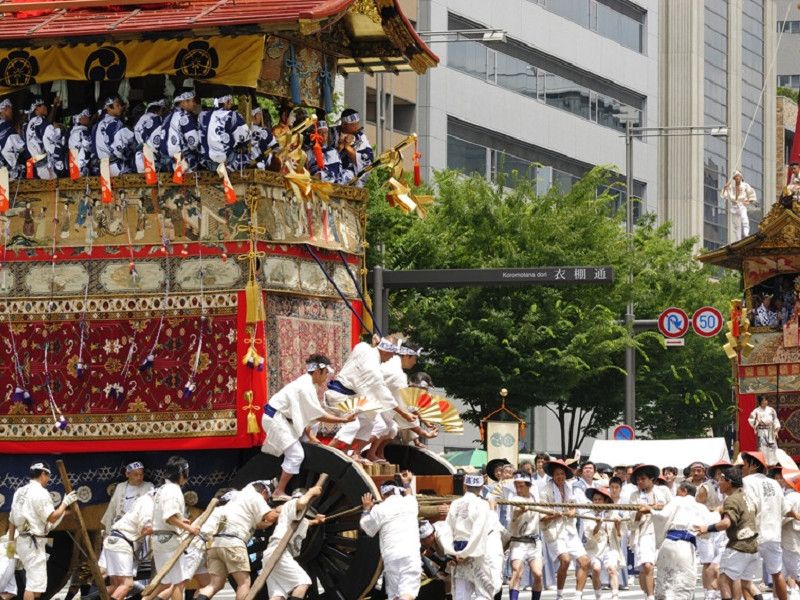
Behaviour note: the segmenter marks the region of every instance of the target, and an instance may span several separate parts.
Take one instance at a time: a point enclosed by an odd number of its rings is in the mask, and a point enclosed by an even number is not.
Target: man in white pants
[[[724,531],[718,531],[697,538],[697,549],[698,559],[702,566],[702,579],[704,590],[704,600],[720,600],[720,593],[718,588],[719,564],[728,539]],[[717,475],[720,469],[731,465],[726,461],[721,461],[708,467],[705,471],[707,479],[701,481],[698,485],[694,476],[690,482],[697,486],[696,501],[704,505],[711,511],[716,511],[721,507],[723,499],[717,480]],[[692,463],[698,465],[703,463]]]
[[[181,534],[185,532],[191,535],[199,535],[200,528],[184,517],[185,503],[181,487],[188,482],[189,472],[189,463],[184,459],[174,455],[168,459],[166,466],[165,483],[155,491],[152,528],[153,556],[156,573],[160,570],[174,554],[181,541]],[[166,589],[173,585],[173,592],[182,597],[186,583],[195,574],[187,559],[187,555],[183,554],[175,564],[166,574],[154,594],[160,595]]]
[[[748,500],[754,506],[758,533],[758,553],[763,562],[764,570],[772,576],[774,595],[778,600],[787,600],[787,589],[782,570],[783,562],[781,542],[783,517],[787,512],[784,502],[784,494],[779,484],[765,475],[767,464],[761,452],[742,452],[743,489]]]
[[[654,569],[657,557],[657,543],[655,529],[650,515],[642,512],[637,512],[631,522],[635,567],[640,570],[639,577],[640,585],[646,596],[647,600],[653,600],[655,596],[655,588]],[[638,493],[633,493],[630,498],[630,503],[647,505],[653,510],[661,510],[670,500],[670,493],[665,487],[654,485],[660,473],[659,468],[653,465],[638,465],[632,472],[631,477],[638,487]]]
[[[359,525],[369,537],[379,535],[380,550],[384,565],[383,582],[388,600],[414,600],[419,593],[421,581],[422,565],[420,558],[420,540],[418,528],[418,502],[410,491],[392,481],[386,481],[381,486],[380,491],[384,501],[376,505],[371,493],[365,493],[362,498],[362,514]]]
[[[731,242],[738,241],[749,235],[750,227],[747,210],[749,205],[754,205],[757,201],[755,190],[749,184],[744,181],[741,173],[737,170],[723,188],[721,196],[727,201],[732,219],[732,223]]]
[[[342,417],[331,414],[324,410],[319,400],[316,388],[324,386],[333,370],[327,357],[320,354],[315,354],[306,359],[305,373],[279,390],[264,407],[262,424],[266,437],[261,451],[274,456],[285,456],[281,466],[282,472],[274,496],[274,501],[287,501],[286,488],[292,477],[300,472],[300,468],[305,456],[300,440],[305,430],[315,422],[347,423],[355,420],[355,415],[351,414]]]
[[[78,499],[75,491],[66,494],[59,506],[55,508],[49,492],[45,489],[50,481],[51,471],[44,462],[36,462],[30,466],[30,482],[15,492],[12,501],[9,524],[7,551],[12,554],[15,548],[26,574],[26,587],[23,600],[35,600],[47,589],[47,557],[45,549],[47,535],[52,528],[56,527],[63,517],[67,508]]]
[[[112,581],[107,592],[116,600],[124,600],[132,588],[138,565],[136,563],[136,549],[141,540],[152,533],[152,523],[154,504],[153,499],[154,493],[151,489],[150,493],[140,496],[121,518],[117,519],[107,534],[103,544],[103,550],[101,564]]]

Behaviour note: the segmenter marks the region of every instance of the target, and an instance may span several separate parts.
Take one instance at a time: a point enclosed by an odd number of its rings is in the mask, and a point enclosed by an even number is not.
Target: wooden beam
[[[110,6],[155,4],[152,0],[57,0],[53,1],[43,1],[23,3],[11,2],[0,2],[0,12],[9,13],[31,11],[53,11],[61,9],[70,10],[94,8],[105,8]],[[163,2],[165,6],[173,3]],[[186,3],[180,2],[181,6]]]

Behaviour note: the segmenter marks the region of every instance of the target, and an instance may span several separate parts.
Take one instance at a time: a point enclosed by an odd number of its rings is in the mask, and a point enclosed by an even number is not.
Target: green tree
[[[467,418],[475,421],[497,406],[497,391],[502,387],[509,389],[508,404],[516,410],[542,404],[554,413],[561,427],[562,453],[570,453],[588,436],[595,435],[618,421],[622,410],[624,348],[634,344],[639,354],[639,394],[643,417],[637,425],[648,427],[653,434],[678,433],[678,429],[665,430],[649,410],[659,399],[642,391],[651,381],[671,390],[669,398],[708,405],[707,399],[720,400],[726,382],[695,377],[699,372],[691,362],[680,365],[679,378],[665,374],[666,364],[677,355],[666,353],[654,333],[642,333],[631,339],[619,321],[630,298],[637,302],[637,316],[654,316],[661,305],[684,299],[684,283],[719,288],[693,258],[691,242],[677,246],[669,240],[669,227],[656,227],[652,220],[644,219],[636,232],[635,251],[630,253],[620,216],[612,210],[614,199],[606,192],[610,173],[596,168],[564,194],[555,189],[538,197],[530,181],[514,176],[500,185],[448,171],[436,174],[437,201],[424,221],[387,206],[377,178],[373,180],[368,222],[368,265],[382,263],[389,269],[473,268],[573,265],[612,265],[617,275],[613,285],[585,285],[419,290],[402,290],[391,294],[391,322],[431,350],[425,366],[436,382],[471,406]],[[631,288],[625,275],[630,267],[637,276]],[[702,417],[691,432],[704,430],[708,420]],[[687,397],[678,387],[691,387],[697,385]],[[723,409],[711,406],[714,416]]]

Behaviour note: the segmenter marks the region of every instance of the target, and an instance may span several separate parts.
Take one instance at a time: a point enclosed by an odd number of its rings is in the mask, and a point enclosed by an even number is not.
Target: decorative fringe
[[[251,345],[242,360],[242,364],[252,369],[255,369],[259,371],[263,371],[265,366],[265,359],[257,353],[254,346]]]
[[[144,361],[143,360],[139,367],[139,371],[143,373],[147,371],[152,368],[154,361],[154,354],[148,354]]]
[[[250,325],[264,320],[265,316],[261,299],[261,290],[259,284],[255,281],[250,280],[245,287],[246,309],[246,322]]]
[[[247,403],[244,408],[248,411],[247,420],[247,433],[252,434],[258,434],[260,431],[255,413],[258,407],[254,405],[254,396],[253,391],[249,390],[244,393],[244,398]]]
[[[64,431],[68,428],[69,424],[66,418],[62,415],[60,415],[55,425],[55,427],[59,430]]]
[[[196,389],[196,385],[191,379],[183,386],[182,397],[182,401],[188,401],[191,397],[193,393]]]
[[[112,399],[118,403],[121,403],[125,397],[125,390],[123,386],[118,383],[114,383],[107,386],[106,391],[107,398]]]
[[[79,361],[76,365],[76,372],[78,379],[82,378],[85,373],[85,367],[84,363],[80,362]]]

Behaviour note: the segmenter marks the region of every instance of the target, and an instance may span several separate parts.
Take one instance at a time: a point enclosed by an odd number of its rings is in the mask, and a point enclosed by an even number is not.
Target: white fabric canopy
[[[659,440],[595,440],[589,458],[596,463],[605,463],[611,466],[641,464],[653,464],[660,468],[671,466],[681,469],[696,461],[710,465],[722,460],[731,460],[723,438],[698,438],[693,439]]]

